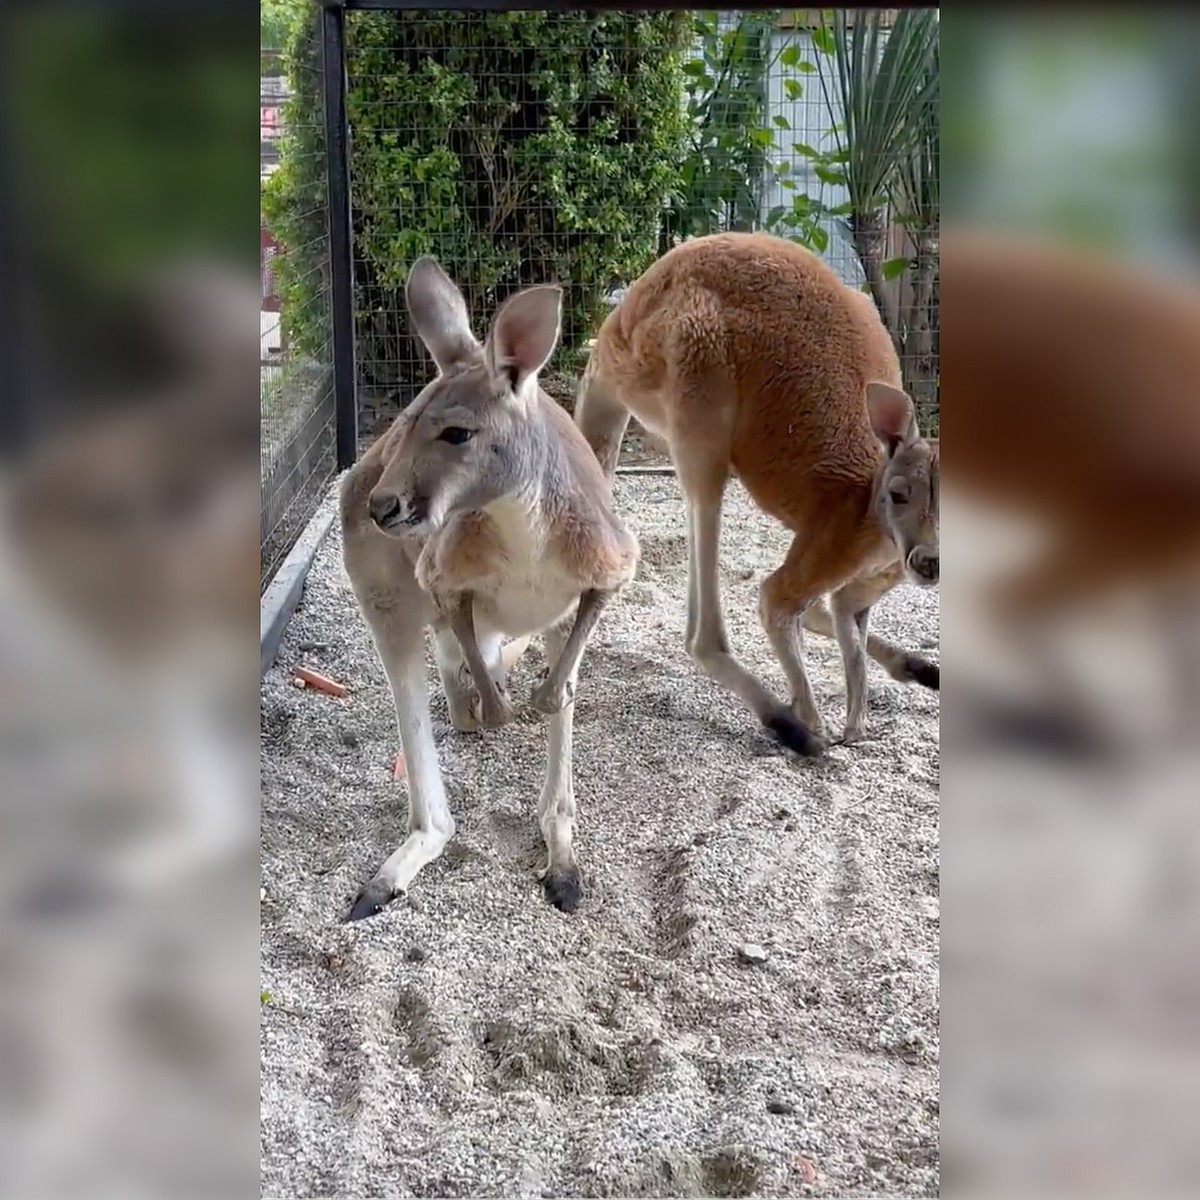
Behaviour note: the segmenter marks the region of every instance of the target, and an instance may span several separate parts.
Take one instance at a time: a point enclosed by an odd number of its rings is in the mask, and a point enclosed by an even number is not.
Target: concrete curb
[[[260,677],[265,675],[276,659],[286,625],[301,599],[305,580],[316,554],[328,533],[337,514],[337,506],[332,506],[324,514],[318,513],[308,524],[276,573],[260,601]]]

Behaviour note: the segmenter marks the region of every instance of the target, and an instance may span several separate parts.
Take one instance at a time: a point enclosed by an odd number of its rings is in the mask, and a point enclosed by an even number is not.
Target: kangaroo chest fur
[[[484,508],[470,554],[478,568],[471,585],[477,630],[498,632],[511,637],[539,632],[565,618],[580,595],[580,582],[567,572],[555,547],[554,529],[538,507],[511,497],[493,503]]]

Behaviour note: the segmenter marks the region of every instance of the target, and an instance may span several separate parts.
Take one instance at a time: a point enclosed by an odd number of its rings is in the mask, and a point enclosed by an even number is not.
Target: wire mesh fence
[[[541,380],[547,391],[570,409],[590,339],[624,288],[678,241],[722,230],[765,230],[803,243],[827,260],[847,285],[871,293],[893,336],[922,424],[935,431],[938,423],[937,143],[936,24],[933,57],[916,53],[917,24],[897,10],[841,10],[837,45],[827,12],[769,10],[590,12],[433,10],[357,2],[343,17],[356,393],[362,440],[377,435],[429,380],[433,366],[407,320],[403,282],[416,256],[433,253],[461,287],[478,334],[507,295],[532,283],[558,282],[565,290],[562,339]],[[264,381],[264,435],[299,452],[275,454],[272,519],[268,522],[267,448],[264,452],[264,572],[269,525],[277,547],[287,544],[290,516],[312,502],[305,480],[322,486],[333,468],[328,238],[319,85],[320,15],[310,17],[292,52],[292,128],[285,131],[275,234],[288,248],[277,267],[288,346],[270,388]]]
[[[263,52],[260,97],[261,148],[260,167],[264,213],[261,224],[260,403],[261,507],[260,590],[265,588],[324,496],[334,473],[334,402],[331,346],[324,117],[321,105],[322,85],[319,49],[315,44],[288,57],[286,68],[282,54]],[[272,203],[280,169],[304,184],[289,192],[287,204]],[[293,328],[302,332],[299,338],[288,336]]]
[[[806,14],[771,11],[678,12],[653,14],[355,13],[347,25],[358,369],[366,436],[374,433],[428,380],[429,362],[408,326],[401,293],[404,271],[418,253],[434,253],[462,286],[477,327],[506,295],[532,282],[558,281],[568,289],[562,344],[545,377],[546,389],[569,406],[584,349],[608,306],[653,259],[678,240],[724,229],[764,229],[801,241],[822,255],[849,285],[872,291],[896,335],[906,377],[927,426],[936,424],[936,335],[938,322],[936,284],[936,202],[901,222],[891,204],[868,241],[854,208],[845,123],[828,32]],[[935,109],[902,117],[925,124],[937,142]]]

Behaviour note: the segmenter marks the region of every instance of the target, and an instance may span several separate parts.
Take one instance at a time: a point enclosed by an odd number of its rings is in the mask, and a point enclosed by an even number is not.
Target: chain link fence
[[[275,208],[260,221],[260,415],[261,499],[260,591],[264,590],[327,491],[335,471],[334,406],[329,275],[328,208],[325,185],[326,160],[320,55],[315,52],[286,55],[270,48],[262,54],[260,101],[260,175],[266,211],[276,171],[286,171],[308,182],[285,209]],[[290,266],[304,261],[304,273],[297,282]],[[299,342],[289,336],[289,329],[300,327],[306,334]]]

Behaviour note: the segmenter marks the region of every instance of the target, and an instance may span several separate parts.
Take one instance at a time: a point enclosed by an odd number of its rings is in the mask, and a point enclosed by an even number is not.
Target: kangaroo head
[[[876,478],[875,509],[881,524],[900,552],[905,576],[917,586],[928,587],[938,584],[940,576],[939,531],[940,453],[938,441],[924,438],[919,432],[911,399],[902,391],[881,382],[867,383],[866,398],[872,429],[883,445],[886,457]]]
[[[531,422],[538,405],[537,373],[550,356],[559,337],[562,294],[557,286],[534,286],[512,296],[496,311],[486,342],[481,345],[472,333],[466,304],[458,288],[431,257],[422,257],[412,266],[406,285],[406,303],[414,325],[439,371],[398,419],[386,465],[368,500],[372,519],[381,530],[394,537],[426,536],[438,530],[454,513],[472,510],[521,491],[536,474]]]

